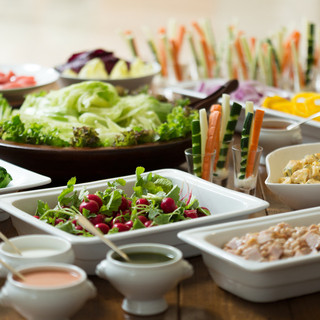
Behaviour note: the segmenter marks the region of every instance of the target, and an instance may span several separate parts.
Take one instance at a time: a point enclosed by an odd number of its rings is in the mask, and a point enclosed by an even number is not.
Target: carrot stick
[[[254,116],[253,125],[250,142],[249,149],[246,171],[246,178],[250,177],[253,173],[254,165],[255,158],[259,140],[260,132],[262,125],[264,115],[264,111],[260,109],[257,109]]]
[[[197,21],[193,21],[192,24],[194,28],[195,28],[198,33],[200,37],[201,38],[205,38],[205,34],[204,32],[199,25]]]
[[[222,106],[219,104],[213,104],[210,108],[210,113],[212,113],[214,111],[218,111],[222,112]]]
[[[186,31],[186,30],[185,26],[181,25],[179,28],[177,37],[176,42],[177,47],[177,51],[180,52],[182,45],[183,41]]]
[[[209,118],[209,122],[208,135],[206,143],[205,153],[203,161],[202,176],[202,178],[208,181],[210,181],[210,174],[211,170],[210,169],[211,161],[210,154],[212,154],[215,150],[216,149],[217,135],[219,135],[220,128],[221,112],[217,111],[213,111],[212,113],[211,111]]]
[[[301,35],[300,32],[299,32],[295,30],[295,31],[292,32],[286,41],[284,45],[284,53],[281,70],[282,70],[282,72],[287,68],[292,61],[292,57],[291,54],[292,50],[291,47],[291,42],[293,41],[295,45],[296,49],[298,49],[299,44]]]
[[[205,39],[206,38],[201,38],[200,41],[202,48],[203,48],[204,56],[206,64],[207,72],[209,78],[213,78],[211,77],[213,76],[212,71],[210,57],[209,48],[207,43]]]
[[[210,113],[217,111],[221,113],[220,128],[220,129],[217,135],[216,135],[214,143],[216,147],[215,148],[215,152],[216,150],[215,157],[214,166],[213,168],[215,172],[217,165],[217,164],[219,157],[221,144],[220,146],[220,135],[221,129],[222,115],[223,117],[222,110],[222,106],[219,104],[213,104],[210,109]],[[210,122],[210,115],[209,118],[209,126],[211,125]]]
[[[251,37],[250,40],[250,50],[252,55],[254,55],[256,50],[256,39],[255,37]]]
[[[175,40],[171,39],[170,40],[171,47],[172,53],[172,58],[173,66],[176,78],[178,81],[182,81],[182,75],[181,68],[179,64],[178,57],[178,46]]]
[[[207,71],[207,75],[210,79],[212,76],[212,62],[210,56],[210,49],[206,39],[205,34],[204,32],[196,21],[195,20],[192,24],[198,33],[200,37],[200,43],[203,51],[206,67]]]
[[[161,65],[161,72],[164,77],[166,77],[168,76],[167,57],[166,51],[165,36],[165,30],[164,28],[160,28],[159,31],[160,38],[159,47],[159,61]]]
[[[240,37],[238,36],[236,40],[235,41],[235,46],[236,50],[239,60],[243,75],[244,79],[244,80],[248,80],[248,72],[247,67],[245,61],[244,54],[242,49]]]

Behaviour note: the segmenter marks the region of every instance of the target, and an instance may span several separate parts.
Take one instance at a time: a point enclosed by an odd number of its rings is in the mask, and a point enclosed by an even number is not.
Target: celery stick
[[[203,108],[199,110],[200,131],[201,133],[201,147],[202,163],[205,154],[205,150],[207,137],[208,129],[208,122],[206,109]]]

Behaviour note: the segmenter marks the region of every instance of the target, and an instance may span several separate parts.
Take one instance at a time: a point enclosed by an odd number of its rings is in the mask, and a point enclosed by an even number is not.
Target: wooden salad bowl
[[[30,170],[50,177],[55,185],[64,184],[73,176],[77,177],[77,182],[86,182],[120,176],[134,174],[136,166],[143,166],[146,171],[165,168],[175,168],[185,162],[184,150],[191,147],[191,138],[176,139],[166,142],[150,143],[141,145],[125,147],[80,148],[66,147],[65,148],[17,143],[0,140],[0,150],[1,158],[6,161]]]

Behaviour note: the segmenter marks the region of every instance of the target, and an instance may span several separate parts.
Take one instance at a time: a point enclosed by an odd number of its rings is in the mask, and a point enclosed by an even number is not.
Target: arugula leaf
[[[176,202],[178,202],[180,198],[180,189],[176,184],[175,186],[171,188],[171,190],[167,193],[166,197],[170,197],[171,198]]]
[[[72,177],[67,183],[67,188],[63,190],[62,191],[58,197],[58,202],[62,205],[66,205],[70,204],[70,202],[74,199],[74,195],[70,196],[72,197],[67,197],[67,195],[74,191],[74,186],[76,183],[76,177]]]
[[[40,217],[44,214],[50,209],[49,205],[41,200],[38,200],[37,205],[36,215],[38,215]]]

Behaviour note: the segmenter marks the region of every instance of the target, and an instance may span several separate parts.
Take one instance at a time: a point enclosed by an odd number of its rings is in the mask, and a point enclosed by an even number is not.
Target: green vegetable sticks
[[[240,114],[242,109],[241,105],[235,102],[234,102],[231,108],[229,119],[227,123],[226,130],[221,144],[219,156],[217,164],[217,169],[221,169],[224,167],[227,156],[229,145],[230,144],[233,137],[238,120]]]
[[[200,121],[198,120],[193,120],[192,123],[192,145],[193,161],[193,165],[194,173],[196,176],[201,177],[202,167],[201,146],[201,138],[200,125]]]
[[[308,49],[307,56],[307,67],[305,73],[305,84],[307,85],[311,82],[311,78],[312,66],[314,63],[314,42],[315,30],[315,26],[313,23],[309,23],[308,26],[307,38],[308,46],[307,51]]]
[[[241,165],[239,179],[245,179],[247,162],[248,156],[249,144],[250,134],[253,117],[253,112],[248,111],[246,115],[241,136],[240,146],[241,148]]]

